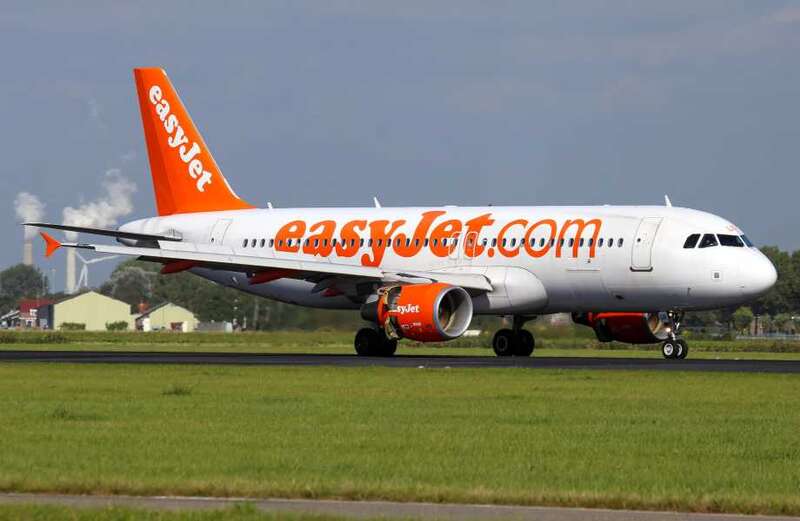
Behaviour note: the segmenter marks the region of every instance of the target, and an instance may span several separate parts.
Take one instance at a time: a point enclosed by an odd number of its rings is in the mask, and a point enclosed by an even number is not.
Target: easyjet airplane
[[[777,281],[774,266],[732,222],[705,212],[668,206],[408,207],[327,208],[259,209],[241,199],[224,177],[163,69],[143,68],[134,72],[156,200],[157,216],[127,223],[116,230],[38,223],[28,225],[114,237],[121,245],[61,243],[43,231],[49,257],[60,245],[134,257],[163,264],[162,274],[188,271],[222,285],[267,298],[310,307],[358,310],[372,325],[356,332],[355,349],[360,356],[389,356],[395,352],[398,339],[406,338],[424,342],[454,339],[465,333],[474,315],[513,316],[513,327],[497,331],[492,344],[497,356],[530,356],[534,349],[534,336],[522,325],[539,315],[569,311],[576,322],[593,328],[599,340],[661,344],[664,358],[685,358],[687,343],[678,336],[683,312],[741,304],[765,294]]]

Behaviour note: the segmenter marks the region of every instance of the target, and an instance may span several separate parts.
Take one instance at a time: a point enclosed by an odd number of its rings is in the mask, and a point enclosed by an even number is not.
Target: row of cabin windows
[[[718,246],[741,247],[753,247],[752,242],[744,235],[739,236],[726,234],[703,234],[701,240],[701,234],[696,233],[688,236],[684,244],[684,249],[692,249],[696,247],[705,248]]]
[[[268,243],[270,248],[275,247],[275,240],[271,237],[268,242],[265,238],[259,239],[243,239],[242,246],[254,248],[258,246],[264,248]],[[503,247],[522,247],[525,239],[505,238],[501,242]],[[610,238],[606,241],[600,237],[597,242],[597,247],[603,247],[605,242],[606,247],[614,247],[616,239]],[[450,245],[454,247],[458,245],[459,238],[444,238],[440,240],[442,246]],[[591,248],[594,244],[594,238],[579,238],[579,248],[587,245]],[[359,247],[373,247],[373,238],[365,239],[358,239]],[[575,238],[564,239],[560,238],[560,246],[574,247]],[[347,246],[347,240],[334,238],[329,243],[334,247],[338,245]],[[302,241],[289,239],[285,242],[287,247],[296,246]],[[537,238],[529,238],[530,247],[537,247]],[[541,237],[538,241],[538,248],[544,247],[547,240]],[[396,247],[401,246],[403,242],[400,238],[396,238],[393,243]],[[619,238],[616,243],[617,247],[623,247],[624,238]],[[357,239],[349,239],[349,247],[355,247]],[[405,247],[411,246],[412,238],[405,238]],[[497,237],[491,239],[491,246],[496,247],[498,242]],[[482,244],[485,248],[489,243],[489,238],[482,238]],[[306,246],[310,246],[311,239],[307,238],[301,242]],[[424,247],[430,246],[431,239],[424,238]],[[320,247],[320,239],[313,239],[314,247]],[[555,246],[556,240],[552,238],[548,240],[550,247]],[[391,248],[393,240],[390,239],[386,241],[386,248]],[[416,237],[413,241],[415,246],[420,246],[420,239]],[[328,247],[328,239],[322,239],[322,247]],[[377,247],[383,247],[383,239],[377,239]],[[432,242],[434,246],[438,246],[438,238],[433,238]],[[279,246],[285,246],[282,239],[277,241]]]

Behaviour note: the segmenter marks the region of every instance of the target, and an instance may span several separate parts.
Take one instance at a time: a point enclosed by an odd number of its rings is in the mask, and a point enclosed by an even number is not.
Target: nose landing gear
[[[535,338],[531,332],[522,328],[525,322],[536,317],[530,317],[514,316],[512,329],[505,328],[497,331],[494,336],[492,342],[492,346],[497,356],[501,357],[510,356],[531,356],[535,348]]]
[[[667,312],[667,322],[669,325],[669,338],[662,343],[662,354],[665,359],[685,359],[688,354],[688,343],[682,338],[678,337],[678,333],[680,328],[683,317],[683,312]]]

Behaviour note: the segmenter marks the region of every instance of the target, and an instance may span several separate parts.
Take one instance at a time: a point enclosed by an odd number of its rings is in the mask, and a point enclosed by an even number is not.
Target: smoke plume
[[[106,172],[102,185],[106,193],[104,196],[75,208],[67,207],[63,209],[63,223],[69,225],[91,227],[108,228],[117,224],[118,219],[127,215],[133,211],[133,204],[132,197],[136,190],[136,185],[131,181],[122,175],[119,169],[114,168]],[[78,234],[74,232],[67,232],[68,240],[76,240]]]
[[[33,194],[26,192],[19,192],[14,201],[14,205],[17,218],[25,222],[35,222],[43,220],[45,205]],[[36,228],[25,226],[25,240],[31,239],[36,235]]]

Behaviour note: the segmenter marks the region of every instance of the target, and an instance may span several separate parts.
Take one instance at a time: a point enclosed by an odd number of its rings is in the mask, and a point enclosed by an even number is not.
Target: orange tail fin
[[[238,197],[225,179],[163,69],[155,68],[136,68],[134,72],[156,201],[158,215],[253,208]]]

